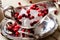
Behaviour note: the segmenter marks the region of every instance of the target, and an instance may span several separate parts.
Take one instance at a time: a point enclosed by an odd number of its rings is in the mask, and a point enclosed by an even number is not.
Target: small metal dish
[[[28,21],[28,19],[24,19],[22,20],[24,22],[25,20],[27,23],[24,24],[28,25],[29,27],[26,26],[26,27],[22,27],[22,28],[27,28],[28,30],[29,28],[33,28],[34,29],[34,34],[32,36],[34,36],[36,38],[38,37],[38,38],[43,38],[45,37],[52,34],[57,28],[58,27],[58,24],[56,18],[54,17],[54,15],[51,14],[54,14],[54,10],[56,10],[56,6],[54,5],[54,3],[51,2],[46,2],[46,5],[48,3],[47,7],[49,11],[48,11],[48,14],[44,17],[39,20],[39,22],[37,24],[32,27],[29,25],[29,22],[31,22],[31,21]],[[9,7],[7,9],[4,9],[4,16],[5,16],[5,19],[2,21],[2,33],[6,37],[10,39],[18,40],[19,39],[20,40],[21,39],[21,40],[25,40],[26,39],[26,40],[34,40],[34,38],[22,38],[22,37],[13,37],[13,36],[11,36],[5,33],[4,31],[6,24],[10,20],[16,21],[15,18],[11,15],[14,14],[15,11],[20,12],[20,10],[17,10],[18,7],[15,8],[11,6],[11,7]],[[30,5],[27,5],[27,6],[21,6],[21,7],[29,7]],[[52,8],[54,8],[54,10],[51,11]],[[41,3],[44,3],[44,2],[41,2]],[[39,3],[36,4],[39,5]],[[11,13],[13,11],[13,13]],[[7,13],[9,13],[9,15]],[[39,18],[37,18],[38,20]],[[6,13],[6,12],[8,12]],[[38,36],[36,37],[36,36]],[[52,6],[53,5],[53,6]],[[52,11],[53,11],[53,12]],[[36,15],[36,14],[35,15]],[[22,25],[23,26],[23,25]],[[25,25],[24,26],[25,26]]]
[[[35,27],[35,30],[34,29],[36,35],[39,35],[41,38],[43,38],[55,32],[54,31],[57,29],[58,25],[56,18],[51,14],[45,16],[45,18],[43,20],[41,20],[42,21],[42,23],[37,23],[37,25],[36,25],[37,27]],[[38,25],[38,26],[37,25]]]

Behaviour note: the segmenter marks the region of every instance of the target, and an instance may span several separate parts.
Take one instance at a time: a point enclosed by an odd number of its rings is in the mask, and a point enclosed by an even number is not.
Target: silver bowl
[[[4,9],[4,14],[5,18],[2,22],[2,34],[6,37],[10,39],[19,40],[17,39],[22,40],[26,40],[24,39],[29,40],[34,40],[34,38],[38,39],[39,38],[43,38],[49,35],[50,35],[57,29],[58,25],[57,20],[53,14],[54,14],[54,10],[56,10],[56,5],[55,7],[54,3],[50,2],[46,2],[46,4],[49,4],[47,6],[48,10],[49,10],[47,15],[40,19],[38,23],[37,23],[33,26],[34,30],[34,34],[31,35],[35,37],[33,38],[28,38],[16,37],[11,36],[5,33],[5,29],[6,23],[10,20],[16,21],[15,20],[13,16],[12,18],[11,11],[16,11],[20,12],[21,11],[17,10],[17,6],[16,8],[10,7],[9,7],[6,9]],[[26,21],[26,23],[24,24],[26,24],[30,27],[21,27],[24,28],[28,28],[28,29],[32,27],[30,26],[29,25],[29,20],[28,19],[25,19],[21,21]],[[23,7],[29,7],[31,5],[26,5],[28,6],[20,6]],[[43,3],[44,3],[44,2],[40,2],[36,4]],[[10,15],[7,14],[8,12],[9,14]],[[39,19],[38,17],[37,19]],[[12,8],[12,9],[11,10],[11,8]],[[6,12],[7,12],[7,13],[6,14]],[[36,15],[36,14],[35,13],[35,15]],[[22,26],[23,26],[23,25],[22,24]],[[25,25],[24,25],[24,26],[25,26]]]

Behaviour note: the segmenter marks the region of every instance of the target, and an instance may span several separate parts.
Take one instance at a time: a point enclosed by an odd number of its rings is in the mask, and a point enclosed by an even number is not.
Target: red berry
[[[21,34],[18,32],[16,32],[15,35],[18,36]]]
[[[22,37],[25,37],[25,35],[26,34],[22,33]]]
[[[18,25],[17,24],[16,21],[13,25],[14,26]]]
[[[22,32],[25,32],[25,29],[22,29]]]
[[[28,18],[28,15],[25,15],[25,18]]]
[[[55,9],[54,14],[57,15],[58,13],[57,9],[56,11]]]
[[[19,14],[17,11],[15,14],[15,16],[16,18]]]
[[[41,16],[41,12],[37,15],[40,16]]]
[[[32,4],[34,5],[31,5],[30,9],[36,9],[36,4]]]
[[[20,29],[20,25],[19,27],[18,25],[14,27],[13,30],[15,32],[19,30]]]
[[[32,14],[28,14],[28,17],[32,16],[30,15]]]
[[[35,25],[33,24],[35,23],[30,23],[31,26]]]
[[[45,13],[41,13],[39,14],[38,15],[38,16],[42,16],[43,18],[44,14]]]
[[[47,14],[48,14],[48,9],[45,9],[44,13]]]
[[[40,20],[36,20],[38,21],[35,21],[29,24],[32,26],[38,22]]]
[[[28,30],[28,33],[30,33],[30,30]]]
[[[21,5],[20,1],[19,3],[18,1],[18,5]]]
[[[15,14],[19,15],[18,11],[17,13],[16,11]]]
[[[29,19],[34,19],[34,16],[30,16]]]
[[[41,12],[41,11],[40,7],[37,11],[40,12]]]
[[[22,17],[25,17],[27,15],[23,14],[22,13]]]
[[[37,11],[39,8],[36,8]]]
[[[12,26],[8,26],[7,29],[10,30],[12,29]]]
[[[18,19],[22,19],[22,16],[18,16]]]
[[[20,29],[17,28],[13,28],[13,31],[16,32]]]
[[[31,0],[28,2],[32,3],[32,1]]]
[[[31,9],[27,10],[27,14],[30,14],[30,10]]]
[[[18,28],[19,30],[20,27],[21,26],[17,25],[13,28]]]

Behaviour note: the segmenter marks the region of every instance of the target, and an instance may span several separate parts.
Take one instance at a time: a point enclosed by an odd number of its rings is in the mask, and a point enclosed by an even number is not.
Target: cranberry
[[[37,11],[39,8],[36,8]]]
[[[20,29],[20,25],[19,27],[18,25],[14,27],[13,30],[15,32],[19,30]]]
[[[15,14],[15,18],[16,17],[20,14],[16,12]]]
[[[27,10],[27,14],[30,14],[30,10],[31,9]]]
[[[16,21],[13,25],[14,26],[18,25],[17,24]]]
[[[25,32],[25,29],[22,29],[22,32]]]
[[[22,17],[25,17],[27,15],[23,14],[22,13]]]
[[[34,16],[30,16],[29,19],[34,19]]]
[[[16,20],[18,24],[22,25],[22,22],[18,20]]]
[[[32,3],[32,0],[28,1],[31,3]]]
[[[28,17],[32,16],[30,15],[32,14],[28,14]]]
[[[18,5],[21,5],[20,1],[19,3],[18,1]]]
[[[21,14],[19,17],[18,15],[18,19],[22,19],[22,18]]]
[[[15,14],[19,15],[18,11],[17,13],[16,11]]]
[[[45,10],[44,11],[45,16],[47,13],[48,15],[48,10],[47,9]]]
[[[57,15],[58,13],[57,9],[56,11],[55,9],[54,14]]]
[[[35,21],[29,24],[31,25],[32,26],[38,22],[39,21]]]
[[[25,18],[28,18],[28,15],[25,15]]]
[[[39,21],[35,21],[33,23],[35,24]]]
[[[22,33],[22,37],[25,37],[25,35],[26,34]]]
[[[20,29],[17,28],[13,28],[13,31],[16,32]]]
[[[32,9],[36,9],[36,4],[34,4],[29,8]]]
[[[13,28],[18,28],[19,29],[21,27],[17,25]]]
[[[48,9],[45,8],[44,11],[46,11],[48,14]]]
[[[41,16],[42,13],[41,12],[37,15],[40,16]]]
[[[12,26],[8,26],[7,29],[10,30],[12,29]]]
[[[30,23],[31,26],[35,25],[33,24],[35,23]]]
[[[15,35],[18,36],[21,34],[18,32],[16,32]]]
[[[28,30],[28,33],[30,33],[30,30]]]
[[[40,12],[41,12],[41,11],[40,7],[37,11]]]

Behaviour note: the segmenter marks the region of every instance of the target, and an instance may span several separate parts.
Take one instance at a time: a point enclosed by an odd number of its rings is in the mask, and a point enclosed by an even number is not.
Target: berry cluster
[[[23,28],[21,27],[22,26],[22,20],[21,20],[22,18],[28,18],[29,20],[35,19],[35,16],[32,15],[31,13],[31,10],[34,10],[38,12],[38,14],[37,17],[41,17],[41,16],[43,17],[48,14],[48,10],[45,5],[42,4],[39,5],[33,4],[29,7],[29,9],[27,9],[27,10],[25,9],[26,12],[26,14],[22,14],[22,15],[20,15],[21,13],[17,11],[14,14],[13,16],[15,18],[16,22],[15,23],[9,22],[7,23],[7,30],[11,31],[12,33],[11,35],[14,35],[14,36],[21,36],[22,35],[22,37],[30,37],[30,35],[26,34],[25,32],[34,34],[34,32],[33,29],[27,29],[27,28]],[[37,20],[33,20],[33,22],[30,23],[30,26],[34,26],[36,23],[39,22],[38,18]],[[22,8],[22,7],[17,7],[17,9],[20,9],[20,11],[25,8]],[[45,7],[42,9],[39,7],[41,5]],[[18,3],[19,5],[21,5],[21,3]],[[20,33],[19,31],[21,31]],[[22,33],[22,34],[19,34]],[[22,8],[22,9],[21,9]]]
[[[30,35],[29,34],[26,34],[26,33],[32,33],[33,35],[34,32],[33,29],[26,29],[26,28],[23,28],[15,22],[16,23],[8,22],[6,26],[8,27],[6,28],[8,31],[13,32],[11,34],[8,35],[12,35],[18,37],[22,35],[22,37],[30,37]],[[25,32],[27,32],[25,33]],[[20,31],[20,32],[19,32]],[[21,34],[22,33],[22,34]]]
[[[12,32],[12,35],[19,36],[19,34],[18,30],[20,29],[20,25],[19,25],[15,22],[13,25],[12,22],[8,22],[7,25],[7,30],[8,30]]]
[[[48,14],[48,9],[43,5],[45,4],[35,5],[37,4],[33,4],[28,8],[31,8],[26,10],[26,14],[19,15],[22,13],[18,12],[15,12],[14,17],[18,23],[22,25],[22,22],[20,21],[18,21],[25,17],[26,18],[31,19],[29,20],[34,19],[35,19],[35,16],[31,15],[31,10],[36,10],[38,13],[37,17],[41,17],[42,16],[43,17]],[[30,24],[31,26],[37,23],[37,22],[34,21],[34,22]],[[43,6],[45,8],[42,9],[38,6]],[[23,9],[24,9],[23,7],[20,11]],[[19,9],[20,9],[20,8],[19,7]]]

